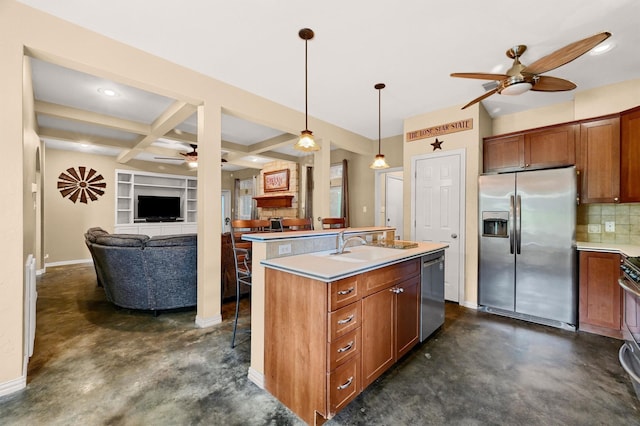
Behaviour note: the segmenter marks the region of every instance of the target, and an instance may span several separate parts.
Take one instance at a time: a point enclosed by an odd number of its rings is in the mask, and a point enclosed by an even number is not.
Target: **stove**
[[[624,257],[620,268],[622,273],[618,281],[619,285],[624,291],[624,323],[623,332],[626,341],[620,349],[619,358],[621,365],[631,378],[637,396],[640,401],[640,257]]]

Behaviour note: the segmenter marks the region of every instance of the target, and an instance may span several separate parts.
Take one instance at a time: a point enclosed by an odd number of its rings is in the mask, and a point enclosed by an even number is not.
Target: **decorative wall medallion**
[[[441,146],[444,141],[439,141],[437,137],[434,142],[430,144],[433,146],[433,150],[434,152],[437,148],[438,149],[442,150]]]
[[[97,201],[98,197],[104,195],[104,188],[106,188],[106,184],[102,175],[97,173],[94,169],[89,169],[87,173],[87,167],[80,166],[76,169],[72,167],[66,170],[67,173],[63,172],[59,175],[57,186],[63,198],[68,197],[74,204],[79,200],[83,203],[87,204],[88,200]]]

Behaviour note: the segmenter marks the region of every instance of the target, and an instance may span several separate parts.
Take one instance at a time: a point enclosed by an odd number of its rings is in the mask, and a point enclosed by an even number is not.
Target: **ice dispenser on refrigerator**
[[[482,237],[491,237],[506,238],[509,236],[508,231],[508,222],[509,212],[505,211],[487,211],[482,213]]]

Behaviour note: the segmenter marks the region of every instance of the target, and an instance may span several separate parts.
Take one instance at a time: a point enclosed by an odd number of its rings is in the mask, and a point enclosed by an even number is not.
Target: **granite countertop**
[[[577,242],[577,249],[581,251],[597,251],[604,252],[619,253],[625,255],[629,257],[633,257],[640,256],[640,246],[634,245],[625,244],[607,243],[585,242]]]
[[[447,248],[449,244],[435,243],[417,243],[417,247],[404,249],[377,247],[368,245],[349,247],[345,250],[350,253],[335,255],[334,250],[268,259],[260,262],[263,266],[326,282],[330,282],[415,258]]]

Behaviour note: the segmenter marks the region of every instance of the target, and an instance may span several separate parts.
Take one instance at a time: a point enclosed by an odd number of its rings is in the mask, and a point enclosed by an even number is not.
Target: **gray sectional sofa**
[[[158,311],[193,306],[197,304],[197,234],[192,234],[149,237],[145,235],[131,234],[110,234],[102,228],[90,228],[85,235],[85,241],[93,259],[99,285],[104,288],[107,300],[122,308]]]

